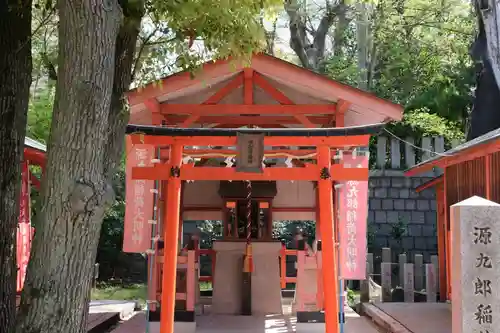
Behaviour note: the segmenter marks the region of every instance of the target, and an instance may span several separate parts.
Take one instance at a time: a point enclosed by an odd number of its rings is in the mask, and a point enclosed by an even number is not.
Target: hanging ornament
[[[231,155],[230,157],[228,157],[225,159],[225,163],[227,168],[231,168],[234,165],[233,158]]]

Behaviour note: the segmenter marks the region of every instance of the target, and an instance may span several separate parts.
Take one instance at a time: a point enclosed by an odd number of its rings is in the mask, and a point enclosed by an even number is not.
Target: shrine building
[[[339,333],[339,279],[364,279],[366,272],[366,230],[369,163],[368,148],[370,137],[378,134],[386,122],[402,120],[401,106],[271,56],[258,54],[247,64],[229,60],[206,63],[194,77],[188,72],[177,73],[127,93],[131,114],[126,138],[127,174],[124,251],[148,254],[148,314],[151,333],[195,332],[200,280],[212,282],[213,291],[210,310],[213,315],[266,315],[282,313],[281,290],[286,278],[282,268],[286,254],[297,254],[297,271],[294,311],[299,323],[320,323],[327,333]],[[315,245],[308,249],[301,235],[297,239],[300,248],[292,253],[273,237],[273,222],[284,220],[316,221]],[[197,235],[182,245],[182,222],[194,220],[217,220],[223,223],[222,238],[214,241],[212,249],[200,250]],[[199,278],[199,255],[212,255],[213,277]]]

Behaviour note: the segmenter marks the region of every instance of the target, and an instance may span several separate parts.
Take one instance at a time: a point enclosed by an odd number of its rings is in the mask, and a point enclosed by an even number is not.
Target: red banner
[[[340,211],[340,252],[341,274],[342,278],[347,280],[362,280],[366,279],[367,232],[368,198],[368,181],[348,181],[343,183],[340,193],[340,203],[339,207]],[[368,168],[369,158],[367,155],[355,156],[348,154],[344,154],[343,159],[344,166],[347,168]]]
[[[29,174],[28,162],[23,162],[21,166],[21,184],[19,221],[17,235],[17,265],[18,269],[17,280],[17,290],[18,292],[22,290],[24,283],[26,271],[30,255],[31,244],[33,236],[34,230],[31,226],[30,219],[30,197]]]
[[[142,253],[151,248],[151,224],[148,222],[152,219],[153,211],[153,198],[154,180],[132,180],[132,167],[146,167],[153,166],[154,152],[154,147],[150,145],[143,145],[141,144],[133,145],[129,136],[126,139],[126,205],[124,227],[123,251],[133,253]]]

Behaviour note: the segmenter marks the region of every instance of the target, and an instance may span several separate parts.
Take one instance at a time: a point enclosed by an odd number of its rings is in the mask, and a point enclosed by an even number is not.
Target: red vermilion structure
[[[35,229],[31,227],[30,204],[30,183],[38,189],[40,185],[40,181],[36,176],[32,174],[29,168],[30,165],[41,166],[42,172],[45,165],[45,160],[46,146],[30,138],[25,138],[24,157],[21,166],[21,186],[20,209],[17,236],[17,263],[18,267],[17,288],[18,293],[22,290],[27,266],[29,260],[32,238]]]
[[[222,219],[224,226],[222,242],[240,249],[239,243],[246,243],[249,233],[254,246],[274,248],[275,243],[272,238],[272,219],[298,219],[312,219],[317,221],[321,242],[323,262],[329,263],[321,268],[318,290],[322,287],[323,300],[318,300],[318,304],[324,304],[327,333],[338,333],[338,229],[337,210],[334,206],[334,184],[349,181],[367,181],[368,167],[347,167],[342,162],[340,151],[350,154],[368,146],[370,137],[380,129],[380,125],[366,126],[401,119],[403,110],[400,106],[268,55],[253,55],[250,65],[229,60],[206,63],[194,79],[186,72],[175,74],[127,93],[131,110],[127,154],[144,157],[148,147],[154,147],[154,156],[131,168],[127,176],[127,191],[134,191],[135,201],[127,201],[127,209],[132,210],[125,222],[125,229],[135,230],[125,242],[140,243],[137,234],[153,230],[151,248],[146,250],[150,263],[150,301],[158,300],[161,308],[160,333],[173,333],[176,303],[190,297],[178,290],[180,261],[184,265],[190,261],[181,255],[179,244],[183,219]],[[241,172],[232,167],[237,153],[238,134],[251,134],[256,132],[263,134],[264,158],[262,172]],[[238,186],[252,181],[251,203]],[[154,196],[154,207],[145,207],[143,196]],[[250,214],[254,220],[249,231],[247,223],[239,222]],[[291,182],[304,189],[284,190]],[[147,181],[155,181],[155,189],[148,189]],[[287,277],[278,277],[277,289]],[[218,260],[213,265],[217,266],[226,264]],[[225,277],[213,276],[216,282]],[[278,251],[287,254],[278,245]]]
[[[437,169],[444,171],[442,175],[420,186],[417,191],[432,187],[436,188],[439,267],[440,297],[442,301],[451,299],[451,282],[452,278],[450,265],[451,243],[450,237],[451,233],[450,214],[450,206],[473,196],[478,196],[500,203],[500,128],[445,152],[441,155],[417,165],[405,172],[408,177]]]

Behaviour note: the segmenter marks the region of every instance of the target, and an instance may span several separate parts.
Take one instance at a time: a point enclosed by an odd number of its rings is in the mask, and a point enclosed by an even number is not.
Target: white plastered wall
[[[286,208],[314,208],[316,204],[316,193],[313,182],[305,181],[277,181],[277,194],[272,203],[273,208],[278,208],[279,211],[273,212],[273,220],[316,220],[314,211],[308,212],[286,211]],[[219,181],[197,181],[185,184],[183,196],[184,211],[183,220],[222,220],[222,211],[214,211],[213,209],[217,207],[223,207],[224,202],[218,193],[219,185]],[[189,210],[195,206],[196,210]],[[207,210],[202,209],[207,206]]]

